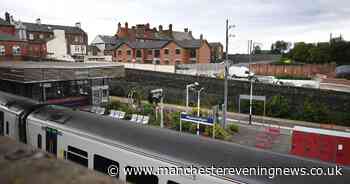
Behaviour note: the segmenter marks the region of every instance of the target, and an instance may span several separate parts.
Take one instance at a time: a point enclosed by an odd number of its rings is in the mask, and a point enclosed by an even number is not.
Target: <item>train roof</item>
[[[248,167],[265,167],[270,168],[274,167],[281,168],[297,168],[304,167],[308,168],[319,167],[326,168],[331,167],[335,167],[335,165],[323,162],[298,157],[290,155],[285,155],[257,149],[236,144],[192,135],[171,130],[135,124],[128,121],[120,120],[114,120],[108,117],[54,106],[45,106],[32,114],[29,118],[33,117],[44,121],[52,119],[62,119],[65,121],[55,121],[59,124],[63,125],[68,128],[74,130],[100,138],[112,141],[117,144],[126,145],[131,148],[136,148],[150,155],[154,155],[158,158],[184,164],[208,167],[213,165],[217,167],[237,167],[241,168]],[[229,176],[229,178],[251,183],[295,184],[314,183],[320,184],[339,183],[345,183],[350,181],[350,169],[346,167],[343,170],[343,176],[322,176],[318,177],[312,176],[278,176],[271,180],[264,176]],[[61,114],[65,118],[57,116],[56,118],[49,117],[50,112]]]
[[[18,114],[26,110],[28,110],[38,104],[40,104],[39,103],[31,99],[23,97],[18,96],[4,92],[0,91],[0,105],[5,107],[9,109],[11,111],[17,114]]]

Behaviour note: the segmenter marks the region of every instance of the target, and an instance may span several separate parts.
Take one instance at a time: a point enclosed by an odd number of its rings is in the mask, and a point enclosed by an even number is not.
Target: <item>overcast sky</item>
[[[279,40],[284,40],[292,42],[303,41],[310,42],[327,41],[331,32],[335,35],[342,33],[346,40],[350,35],[350,0],[248,0],[244,1],[238,0],[60,0],[56,1],[50,0],[12,0],[0,2],[0,11],[2,19],[6,11],[12,14],[16,20],[34,22],[36,18],[41,18],[42,23],[52,24],[73,25],[78,21],[82,23],[82,27],[89,34],[89,43],[98,34],[114,35],[116,31],[118,22],[128,21],[130,25],[145,23],[149,22],[153,28],[162,23],[165,27],[172,22],[174,30],[182,31],[186,27],[193,31],[194,36],[198,37],[202,33],[209,42],[219,41],[225,44],[225,19],[229,18],[231,24],[236,24],[236,28],[229,31],[237,37],[230,39],[229,49],[231,53],[242,53],[247,52],[247,40],[251,39],[262,44],[264,49],[269,49],[272,42]]]

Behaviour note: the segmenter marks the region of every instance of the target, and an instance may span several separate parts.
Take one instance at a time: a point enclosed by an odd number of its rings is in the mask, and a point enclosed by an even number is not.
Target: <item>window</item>
[[[196,58],[196,50],[195,49],[191,49],[190,52],[190,57],[192,58]]]
[[[34,36],[31,32],[29,35],[29,39],[32,40],[34,40]]]
[[[176,53],[177,55],[181,54],[181,50],[180,49],[176,49]]]
[[[75,42],[78,42],[79,40],[78,36],[75,36],[74,38]]]
[[[169,65],[169,60],[165,60],[164,63],[165,65]]]
[[[4,56],[5,54],[5,46],[4,45],[0,45],[0,56]]]
[[[181,63],[181,61],[180,60],[176,60],[176,65],[182,64]]]
[[[80,52],[80,46],[79,45],[75,45],[75,52]]]
[[[130,58],[129,60],[127,60],[128,63],[132,63],[131,62]]]
[[[95,170],[108,175],[108,170],[110,166],[113,166],[119,171],[119,163],[115,161],[109,159],[99,155],[94,155],[93,161],[94,165],[94,170]],[[114,176],[117,178],[119,178],[119,172],[114,172],[118,175]]]
[[[132,183],[137,184],[141,184],[145,183],[150,184],[158,184],[158,177],[155,175],[149,175],[145,173],[144,172],[135,174],[135,171],[132,169],[134,168],[129,166],[124,169],[127,171],[129,171],[126,176],[126,181]]]
[[[178,183],[170,180],[166,183],[169,184],[180,184]]]
[[[9,135],[9,123],[10,122],[6,121],[6,135]]]
[[[40,150],[42,147],[42,137],[39,133],[38,135],[37,138],[37,145]]]
[[[130,56],[131,54],[131,50],[127,50],[127,55]]]
[[[70,146],[68,146],[67,156],[67,160],[69,160],[78,164],[82,165],[86,167],[88,167],[88,153],[86,151]]]
[[[165,49],[164,52],[165,55],[168,55],[169,53],[169,49]]]
[[[148,50],[148,55],[152,55],[153,53],[153,51],[152,50]]]
[[[122,51],[120,50],[118,50],[118,55],[122,55]]]
[[[3,134],[4,132],[4,114],[1,110],[0,112],[0,136],[1,136],[5,135]]]
[[[44,39],[44,35],[42,34],[40,34],[39,37],[40,39]]]
[[[136,57],[142,57],[142,53],[141,50],[137,50],[136,53]]]
[[[17,56],[21,55],[21,50],[19,46],[13,46],[12,49],[13,55]]]
[[[160,50],[154,50],[154,56],[155,58],[159,58],[160,56]]]

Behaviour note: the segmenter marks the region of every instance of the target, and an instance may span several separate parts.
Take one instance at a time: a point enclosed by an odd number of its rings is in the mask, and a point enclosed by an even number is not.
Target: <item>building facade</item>
[[[209,43],[209,44],[211,48],[211,58],[212,56],[211,61],[214,63],[221,62],[223,58],[223,45],[219,42],[211,42],[213,43]]]
[[[37,60],[50,59],[55,60],[78,61],[83,61],[84,57],[87,53],[88,37],[86,33],[81,28],[81,24],[77,22],[75,26],[66,26],[58,25],[42,24],[40,19],[37,19],[35,23],[16,21],[13,18],[9,13],[5,13],[5,20],[1,19],[0,23],[1,27],[0,34],[8,34],[16,37],[17,40],[24,42],[26,42],[26,51],[23,57],[32,60]]]
[[[199,64],[210,63],[211,57],[211,52],[209,43],[203,38],[201,34],[200,39],[196,39],[192,36],[192,32],[186,28],[183,32],[179,31],[174,31],[171,23],[166,31],[161,24],[158,29],[156,28],[150,28],[149,23],[136,25],[130,28],[127,22],[123,28],[119,22],[116,37],[120,41],[110,50],[113,50],[113,61],[120,62],[129,63],[152,64],[170,65],[183,64]]]

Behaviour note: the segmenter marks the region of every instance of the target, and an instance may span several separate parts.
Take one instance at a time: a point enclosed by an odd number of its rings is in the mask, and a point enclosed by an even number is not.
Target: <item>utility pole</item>
[[[224,101],[223,118],[223,127],[226,128],[227,113],[228,95],[228,62],[228,43],[229,39],[228,30],[229,30],[228,19],[226,21],[226,57],[224,67],[224,75],[225,79],[224,86]]]

